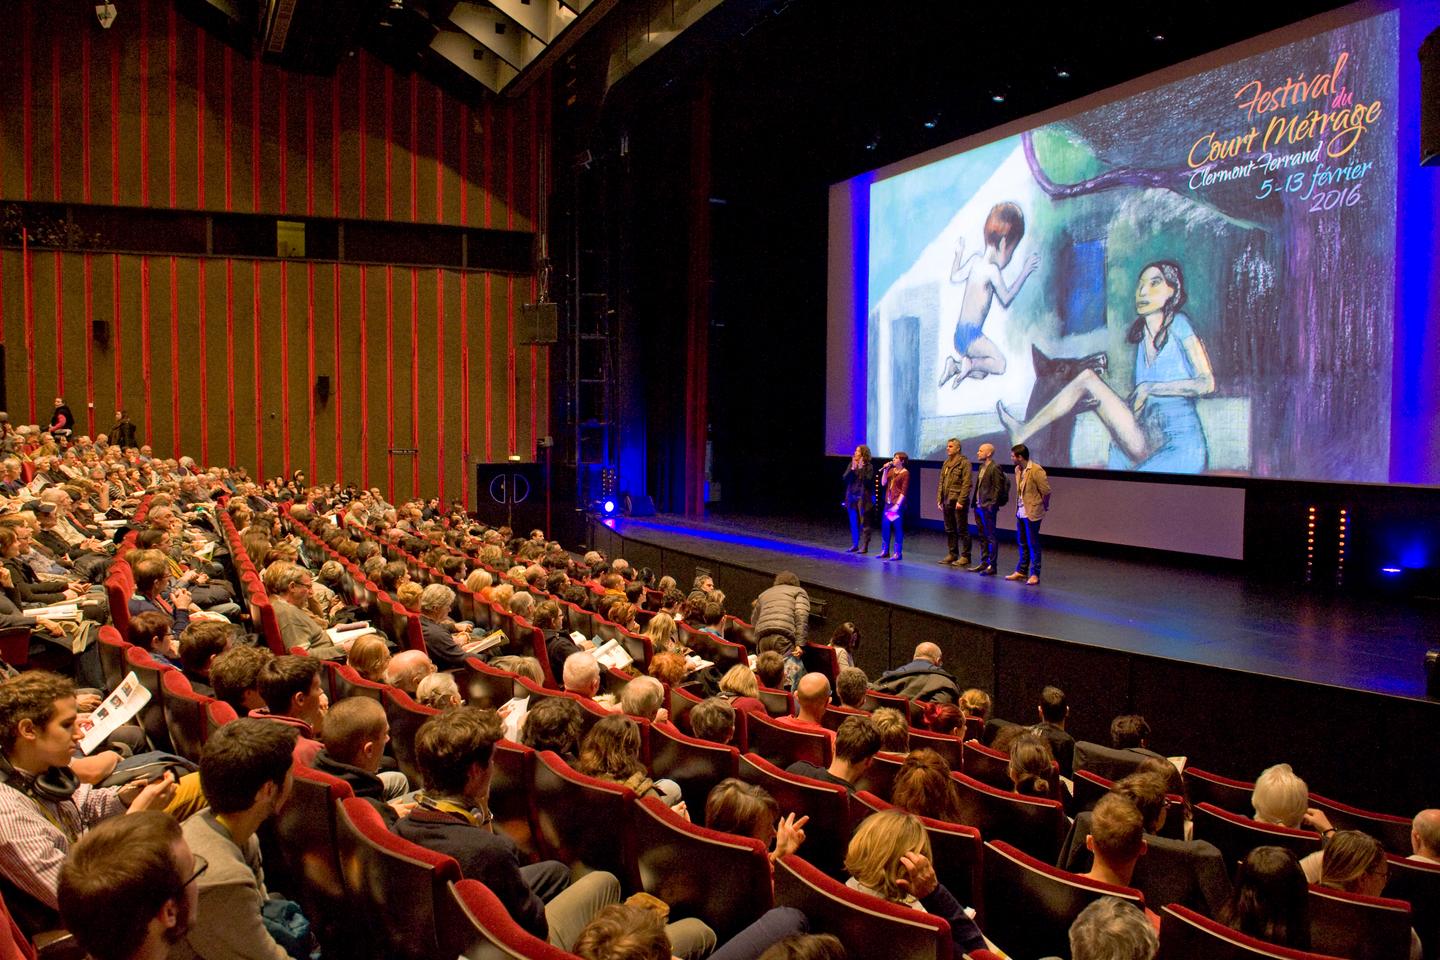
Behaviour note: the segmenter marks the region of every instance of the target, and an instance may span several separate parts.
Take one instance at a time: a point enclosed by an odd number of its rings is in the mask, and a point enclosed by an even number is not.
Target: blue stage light
[[[1382,567],[1381,572],[1388,575],[1398,575],[1402,573],[1402,568],[1398,567]]]

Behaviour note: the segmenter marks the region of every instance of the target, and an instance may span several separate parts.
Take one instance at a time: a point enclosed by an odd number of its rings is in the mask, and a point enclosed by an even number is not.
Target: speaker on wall
[[[317,376],[314,386],[314,392],[317,403],[323,404],[327,403],[330,395],[330,377],[326,375]]]
[[[103,349],[108,347],[110,340],[110,324],[108,320],[92,320],[92,339],[95,344]]]
[[[1422,43],[1419,50],[1421,81],[1421,108],[1420,131],[1421,163],[1427,165],[1440,165],[1440,28],[1436,28]]]
[[[552,344],[558,341],[558,304],[551,302],[543,302],[536,304],[525,304],[521,306],[521,328],[517,342],[521,344]]]

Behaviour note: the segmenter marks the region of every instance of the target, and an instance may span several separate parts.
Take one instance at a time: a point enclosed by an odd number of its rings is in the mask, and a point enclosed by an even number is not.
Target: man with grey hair
[[[1413,820],[1411,837],[1412,855],[1407,859],[1425,863],[1440,865],[1440,809],[1433,808],[1420,811]]]
[[[440,669],[466,668],[465,660],[468,654],[464,645],[470,639],[468,634],[453,632],[447,622],[455,597],[454,591],[444,584],[433,583],[426,586],[420,596],[419,607],[422,635],[430,657]]]
[[[624,714],[658,723],[668,722],[668,712],[662,705],[664,697],[664,688],[661,682],[653,677],[641,676],[633,679],[624,687],[620,697],[620,704]]]
[[[533,620],[533,613],[535,605],[535,597],[527,591],[518,591],[512,597],[508,606],[511,614],[522,618],[527,621]]]
[[[264,577],[282,642],[287,651],[300,646],[310,656],[328,660],[343,660],[345,655],[316,620],[306,611],[313,584],[313,576],[310,571],[291,562],[278,562],[267,568]]]
[[[619,707],[612,707],[597,703],[594,699],[600,688],[600,665],[591,653],[582,651],[570,655],[564,662],[562,679],[565,691],[577,695],[595,709],[605,712],[619,712]]]
[[[1159,946],[1158,936],[1143,912],[1134,905],[1115,897],[1103,897],[1093,902],[1080,912],[1069,931],[1071,960],[1154,960]]]

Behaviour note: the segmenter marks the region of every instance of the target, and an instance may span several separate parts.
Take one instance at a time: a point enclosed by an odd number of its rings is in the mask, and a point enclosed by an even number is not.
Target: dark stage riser
[[[806,582],[810,597],[825,603],[825,624],[812,630],[827,635],[839,622],[854,621],[864,638],[856,662],[873,679],[887,669],[909,661],[915,644],[928,639],[942,646],[945,665],[962,684],[991,692],[997,717],[1033,723],[1038,691],[1049,682],[1063,687],[1072,706],[1068,728],[1077,739],[1108,744],[1109,723],[1118,713],[1143,713],[1153,729],[1152,747],[1168,755],[1186,755],[1196,767],[1250,781],[1267,765],[1289,762],[1315,792],[1366,808],[1408,816],[1425,807],[1440,806],[1440,779],[1421,757],[1440,724],[1440,703],[1236,670],[1001,629],[904,608],[888,602]],[[734,563],[720,542],[710,555],[665,546],[640,534],[623,535],[591,519],[588,544],[608,555],[672,576],[687,591],[697,566],[707,568],[725,594],[727,611],[746,618],[755,596],[773,582],[774,573],[785,565],[781,555],[770,570]],[[1396,668],[1419,672],[1421,665],[1404,663]]]

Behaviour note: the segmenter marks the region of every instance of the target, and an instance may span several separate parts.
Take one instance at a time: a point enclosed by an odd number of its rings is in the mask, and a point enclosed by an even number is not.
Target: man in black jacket
[[[415,804],[389,798],[395,793],[378,773],[389,736],[389,723],[384,709],[377,700],[358,696],[340,700],[327,713],[322,735],[325,748],[316,758],[314,768],[343,780],[350,785],[355,796],[366,801],[379,812],[387,827],[393,829],[403,812],[409,812]],[[397,772],[392,772],[391,777],[404,777]]]
[[[977,458],[980,468],[974,484],[975,519],[982,545],[982,557],[978,564],[968,568],[970,572],[977,572],[984,576],[995,576],[998,559],[997,518],[999,506],[1007,499],[1008,481],[999,465],[993,462],[994,446],[986,442],[977,449]]]
[[[937,491],[937,505],[941,510],[947,539],[948,553],[939,563],[966,566],[970,563],[972,541],[969,528],[968,505],[971,501],[973,477],[970,462],[964,457],[958,439],[950,438],[946,446],[947,458],[941,468]]]

